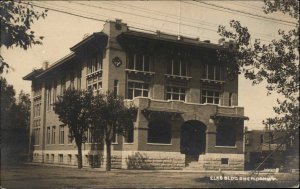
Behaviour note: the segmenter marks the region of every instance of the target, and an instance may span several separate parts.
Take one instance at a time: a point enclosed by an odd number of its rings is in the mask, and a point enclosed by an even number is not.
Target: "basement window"
[[[229,163],[229,158],[221,158],[221,164],[224,165],[228,165]]]

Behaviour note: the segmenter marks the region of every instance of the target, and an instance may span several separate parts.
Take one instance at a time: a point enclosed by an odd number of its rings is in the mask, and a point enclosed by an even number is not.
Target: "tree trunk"
[[[106,151],[107,155],[106,166],[106,171],[110,171],[111,169],[111,141],[107,140],[106,141]]]
[[[81,169],[82,167],[82,143],[78,144],[79,143],[75,143],[77,144],[78,153],[78,157],[77,161],[78,165],[78,169]]]

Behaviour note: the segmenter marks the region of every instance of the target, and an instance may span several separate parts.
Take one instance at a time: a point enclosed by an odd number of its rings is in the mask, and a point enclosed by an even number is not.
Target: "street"
[[[87,168],[80,170],[74,167],[62,167],[46,165],[22,164],[23,165],[7,166],[1,167],[1,186],[4,188],[62,188],[66,189],[77,188],[187,188],[238,187],[275,187],[286,186],[291,187],[297,185],[298,179],[293,178],[289,175],[284,178],[289,178],[289,182],[244,182],[226,181],[228,182],[218,180],[220,173],[216,172],[203,173],[197,172],[167,171],[124,170],[112,170],[110,173],[103,170]],[[231,173],[226,175],[237,176],[237,174]],[[290,182],[292,178],[295,182]]]

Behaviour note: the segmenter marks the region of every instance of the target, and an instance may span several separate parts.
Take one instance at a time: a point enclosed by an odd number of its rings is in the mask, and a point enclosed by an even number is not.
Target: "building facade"
[[[69,87],[83,90],[88,89],[98,91],[112,91],[125,98],[125,104],[134,105],[138,108],[136,120],[132,129],[127,132],[125,136],[117,136],[112,146],[112,167],[128,169],[182,169],[189,166],[197,169],[214,170],[244,170],[244,146],[243,137],[245,116],[243,107],[238,107],[238,77],[228,77],[225,70],[226,65],[217,59],[217,50],[227,49],[223,44],[212,44],[208,41],[156,32],[157,33],[147,33],[130,29],[127,25],[119,20],[107,22],[101,32],[94,33],[70,48],[72,52],[67,56],[49,66],[45,62],[42,69],[35,70],[23,78],[32,81],[31,138],[33,161],[38,162],[77,165],[77,146],[68,139],[68,128],[64,127],[53,110],[52,104],[63,91]],[[88,141],[83,146],[84,167],[93,164],[97,166],[104,166],[105,156],[102,143],[93,138],[90,130],[87,134]]]

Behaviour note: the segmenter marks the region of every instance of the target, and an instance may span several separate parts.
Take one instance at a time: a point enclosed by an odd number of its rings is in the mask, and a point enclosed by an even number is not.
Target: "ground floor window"
[[[149,85],[148,83],[136,82],[130,81],[128,82],[127,97],[129,99],[134,99],[132,98],[140,96],[143,97],[148,97],[149,95]]]
[[[166,89],[166,100],[174,100],[185,101],[186,92],[186,88],[180,87],[174,87],[168,86]]]
[[[59,154],[59,163],[63,163],[63,154]]]
[[[218,146],[235,146],[236,144],[236,128],[233,126],[231,125],[221,124],[217,126],[216,144]]]
[[[201,103],[216,104],[220,104],[220,92],[216,91],[213,91],[203,90],[201,96]]]
[[[127,143],[133,143],[134,137],[134,129],[133,125],[130,125],[125,132],[124,138],[124,142]]]
[[[148,126],[148,143],[155,143],[170,144],[171,142],[171,124],[166,120],[158,119],[150,122]]]

